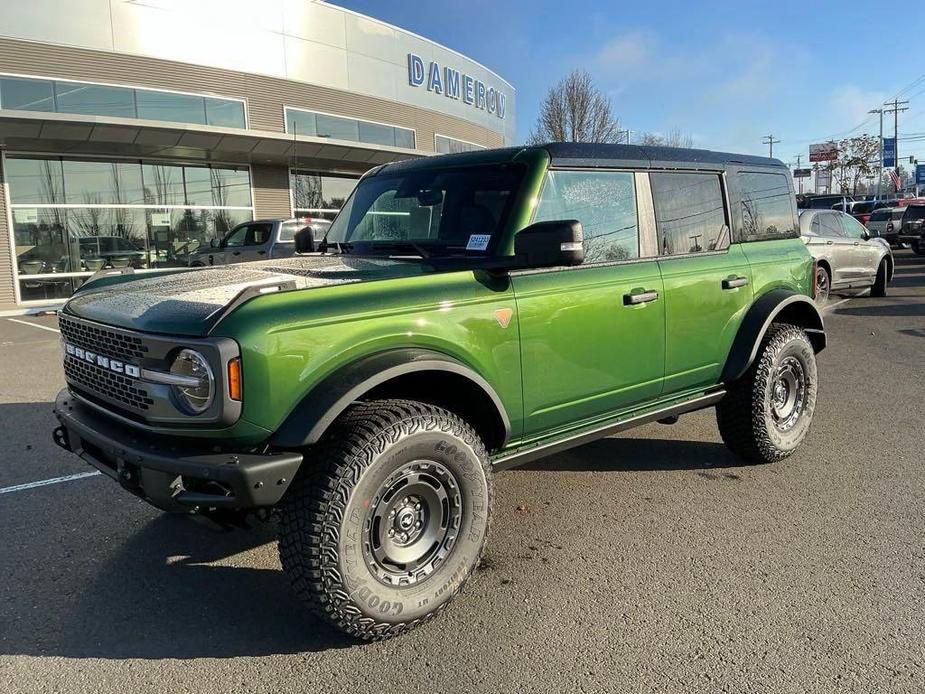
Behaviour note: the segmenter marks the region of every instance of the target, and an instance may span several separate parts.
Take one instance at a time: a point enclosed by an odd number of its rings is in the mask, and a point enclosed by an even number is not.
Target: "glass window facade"
[[[294,216],[303,217],[318,217],[326,219],[333,219],[355,187],[358,179],[354,177],[338,176],[306,171],[290,171],[290,186],[292,194]]]
[[[286,107],[286,124],[287,132],[299,135],[321,137],[379,145],[402,147],[410,149],[415,148],[415,131],[411,129],[344,117],[330,115]]]
[[[18,279],[21,301],[41,301],[68,297],[90,274],[104,268],[130,267],[140,270],[192,265],[198,249],[208,247],[213,239],[219,240],[235,226],[253,218],[249,169],[231,166],[197,166],[133,160],[97,160],[70,158],[42,158],[10,155],[6,160],[6,176],[9,188]]]
[[[244,102],[237,100],[136,88],[110,86],[60,80],[23,78],[0,75],[0,109],[10,109],[121,117],[210,125],[234,128],[246,128]]]
[[[437,134],[435,136],[435,151],[438,153],[457,153],[485,149],[485,147],[468,142]]]

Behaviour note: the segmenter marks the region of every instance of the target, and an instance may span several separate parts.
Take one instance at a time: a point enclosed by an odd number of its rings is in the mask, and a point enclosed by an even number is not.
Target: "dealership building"
[[[332,217],[364,171],[380,164],[413,157],[514,144],[515,91],[511,85],[478,62],[408,31],[318,0],[32,0],[0,6],[0,312],[59,304],[96,270],[134,266],[136,273],[188,265],[192,253],[244,221],[263,218]]]

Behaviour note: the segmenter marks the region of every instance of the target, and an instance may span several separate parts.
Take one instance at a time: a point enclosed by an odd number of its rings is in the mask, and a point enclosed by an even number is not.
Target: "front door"
[[[592,422],[661,395],[664,366],[665,317],[663,289],[657,261],[641,249],[634,174],[625,172],[549,171],[534,221],[579,219],[584,228],[585,264],[577,267],[512,273],[521,336],[524,404],[525,439],[563,430],[576,424]]]
[[[872,284],[875,280],[881,252],[880,243],[869,239],[865,228],[853,217],[846,215],[840,215],[843,229],[846,237],[851,244],[850,249],[853,255],[853,263],[860,277],[862,277],[864,282]]]
[[[225,241],[225,263],[235,263],[265,259],[271,243],[273,226],[273,222],[252,222],[239,227],[228,236]]]
[[[730,245],[730,227],[721,173],[653,172],[650,176],[659,252],[659,261],[664,287],[667,332],[666,337],[665,395],[711,386],[717,382],[744,314],[752,303],[751,268],[739,244]]]

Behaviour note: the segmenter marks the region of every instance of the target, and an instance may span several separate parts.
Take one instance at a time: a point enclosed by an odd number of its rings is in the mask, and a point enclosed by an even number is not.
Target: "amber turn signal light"
[[[239,357],[230,360],[228,363],[228,380],[229,396],[232,400],[241,401],[243,388],[241,368],[241,359]]]

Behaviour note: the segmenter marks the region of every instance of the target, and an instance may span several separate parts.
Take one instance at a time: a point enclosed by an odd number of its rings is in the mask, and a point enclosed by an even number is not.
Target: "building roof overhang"
[[[279,165],[300,168],[361,173],[377,165],[429,155],[423,151],[278,132],[108,117],[11,110],[0,110],[0,151],[80,156],[107,156],[141,158],[160,158],[229,163]]]

